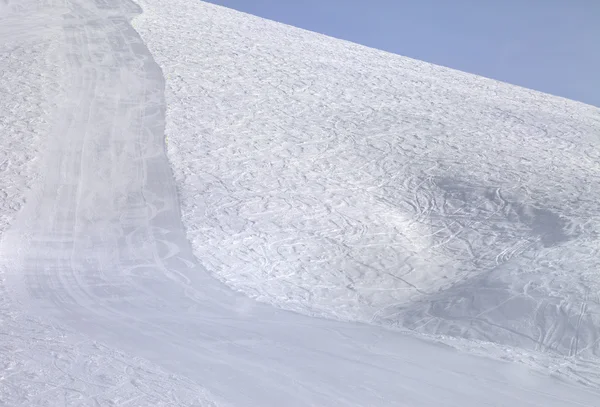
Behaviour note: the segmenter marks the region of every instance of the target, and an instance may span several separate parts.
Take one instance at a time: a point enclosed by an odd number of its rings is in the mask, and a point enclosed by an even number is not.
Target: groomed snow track
[[[598,401],[599,393],[516,365],[472,356],[377,327],[307,317],[262,305],[235,293],[209,276],[192,254],[180,218],[176,188],[164,149],[164,81],[161,71],[128,20],[142,11],[128,0],[65,0],[19,3],[19,11],[35,15],[57,30],[53,51],[64,78],[52,117],[53,125],[41,154],[39,179],[22,210],[2,239],[3,291],[13,299],[2,303],[0,353],[6,362],[0,366],[0,404],[13,406],[54,405],[221,405],[284,406],[389,405],[424,406],[452,405],[591,406]],[[15,27],[11,34],[16,42],[28,32],[20,30],[13,3],[7,3],[3,18]]]

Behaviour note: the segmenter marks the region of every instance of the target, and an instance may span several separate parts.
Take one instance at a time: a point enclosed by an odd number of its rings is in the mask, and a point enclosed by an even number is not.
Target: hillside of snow
[[[597,250],[600,221],[597,208],[599,109],[336,40],[197,1],[167,0],[46,0],[0,0],[0,390],[0,405],[15,406],[440,406],[595,406],[600,398]]]
[[[143,19],[140,31],[166,75],[168,152],[180,187],[184,223],[198,259],[216,277],[253,298],[307,314],[402,327],[424,333],[474,339],[567,356],[598,355],[600,348],[600,257],[599,253],[600,211],[598,205],[600,186],[600,109],[344,42],[204,3],[170,6],[167,13]],[[195,30],[185,30],[190,16]]]

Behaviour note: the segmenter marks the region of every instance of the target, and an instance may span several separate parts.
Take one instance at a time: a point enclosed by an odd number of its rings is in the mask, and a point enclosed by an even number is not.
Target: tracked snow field
[[[160,10],[142,17],[140,32],[167,76],[167,133],[169,154],[181,192],[183,219],[197,258],[220,280],[256,299],[306,314],[404,327],[422,333],[468,338],[570,357],[600,355],[600,234],[600,149],[600,112],[597,108],[367,48],[199,2],[166,2],[146,0],[142,3]]]
[[[370,50],[195,1],[140,1],[144,11],[128,0],[0,0],[0,406],[595,406],[599,398],[594,274],[597,109]],[[452,346],[389,329],[392,324],[426,333],[456,336]],[[165,150],[165,135],[175,180]]]

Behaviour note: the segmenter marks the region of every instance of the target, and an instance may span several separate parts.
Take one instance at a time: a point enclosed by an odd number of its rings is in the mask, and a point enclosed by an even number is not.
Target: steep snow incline
[[[160,7],[160,14],[143,17],[141,32],[167,77],[167,145],[180,187],[184,223],[198,259],[219,279],[252,297],[288,309],[316,315],[405,327],[421,332],[482,340],[570,357],[600,355],[600,255],[599,249],[600,217],[600,109],[348,43],[203,3],[144,1],[144,5]]]
[[[3,32],[15,45],[11,66],[21,66],[30,78],[44,81],[42,68],[26,50],[26,40],[52,31],[51,54],[58,73],[48,80],[54,90],[23,101],[24,109],[39,101],[39,112],[48,112],[47,143],[31,147],[40,151],[39,177],[28,175],[34,188],[0,243],[0,404],[15,406],[62,405],[170,406],[207,405],[272,406],[365,406],[398,405],[426,407],[444,405],[595,406],[600,392],[525,366],[461,353],[447,346],[423,341],[382,327],[309,317],[258,303],[221,285],[198,264],[184,233],[174,182],[164,148],[164,78],[149,51],[127,20],[141,11],[127,0],[34,0],[8,4],[8,11],[21,10],[28,16],[21,21],[12,13],[2,21]],[[215,18],[232,18],[225,10],[169,0],[148,8],[154,13],[139,21],[152,44],[162,38],[185,38],[184,31],[196,29],[193,16],[211,12]],[[212,104],[235,116],[257,112],[239,109],[226,94],[214,99],[200,93],[188,97],[206,101],[206,117],[219,118],[208,107]],[[18,117],[21,113],[10,100],[2,100],[0,117],[10,117],[6,130],[10,135],[32,120]],[[415,251],[429,241],[415,222],[415,232],[406,235]],[[9,141],[1,146],[15,156],[26,157],[26,147]],[[236,171],[237,166],[216,168],[215,161],[199,158],[219,177],[222,171]],[[174,75],[189,75],[183,65],[180,73],[168,70],[170,86],[183,85]],[[221,76],[225,82],[237,67],[222,65]],[[196,72],[196,76],[210,81],[217,77],[215,71]],[[288,231],[277,229],[277,217],[271,232],[289,240]],[[180,142],[187,135],[170,132],[170,141]],[[281,166],[281,188],[291,179]],[[362,233],[357,229],[355,239],[371,234],[366,223]],[[372,222],[384,229],[387,214]],[[237,226],[220,214],[225,229]],[[174,109],[199,106],[171,102]],[[38,144],[32,129],[22,133]],[[242,253],[249,241],[238,236]],[[192,48],[193,44],[170,43],[170,48],[181,46]],[[248,186],[250,179],[239,177],[237,183]],[[35,174],[33,167],[24,167],[23,174]],[[215,192],[207,189],[207,199],[215,199]],[[223,192],[223,204],[230,205],[229,196]],[[340,232],[348,232],[348,225],[340,223]],[[343,205],[329,205],[341,214]],[[335,198],[324,188],[324,199]]]

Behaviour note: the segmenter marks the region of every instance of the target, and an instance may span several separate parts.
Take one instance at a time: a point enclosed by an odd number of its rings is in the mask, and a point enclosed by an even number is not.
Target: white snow
[[[128,0],[3,0],[0,2],[0,405],[543,406],[598,405],[597,181],[599,109],[342,42],[203,3],[179,0],[140,0],[145,13],[135,19],[136,33],[128,21],[142,11]],[[429,335],[430,341],[389,328],[402,326]]]
[[[254,298],[302,313],[406,327],[423,333],[460,336],[567,356],[599,355],[600,275],[598,194],[600,187],[600,112],[597,108],[351,44],[203,3],[177,4],[167,8],[161,1],[145,1],[144,6],[161,5],[155,14],[147,13],[138,29],[167,76],[167,131],[169,155],[180,187],[183,219],[197,258],[220,280]]]

